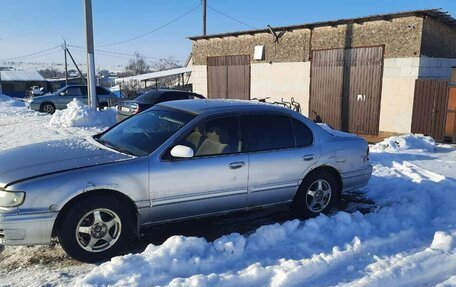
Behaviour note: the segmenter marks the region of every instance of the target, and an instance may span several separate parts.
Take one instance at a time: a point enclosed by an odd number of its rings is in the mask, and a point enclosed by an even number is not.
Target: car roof
[[[192,92],[180,90],[168,89],[151,89],[153,90],[149,90],[143,93],[142,95],[145,94],[160,94],[172,92],[173,93],[191,94],[195,94]]]
[[[184,100],[164,102],[157,105],[181,110],[189,112],[195,114],[199,114],[215,112],[225,110],[248,111],[273,111],[284,112],[288,113],[292,110],[277,105],[265,103],[254,101],[244,100],[222,99],[199,99],[195,100]]]

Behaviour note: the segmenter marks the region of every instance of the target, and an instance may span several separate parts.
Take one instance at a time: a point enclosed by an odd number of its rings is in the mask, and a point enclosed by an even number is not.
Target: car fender
[[[97,190],[113,190],[122,193],[133,201],[139,209],[149,207],[150,205],[148,182],[148,167],[149,161],[147,157],[142,157],[131,160],[89,167],[52,174],[23,181],[9,186],[8,190],[26,191],[26,196],[24,204],[18,207],[18,211],[22,213],[47,212],[51,211],[58,212],[70,201],[81,194]]]

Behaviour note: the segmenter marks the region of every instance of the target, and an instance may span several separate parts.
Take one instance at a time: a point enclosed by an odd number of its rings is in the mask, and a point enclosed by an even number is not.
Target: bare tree
[[[159,59],[158,61],[153,62],[151,66],[154,71],[158,71],[167,70],[179,67],[178,61],[171,56],[171,57]]]
[[[151,71],[150,67],[147,63],[144,56],[139,53],[140,52],[135,52],[134,58],[129,60],[129,62],[125,69],[127,76],[132,76],[142,74],[149,72]]]
[[[64,77],[65,73],[54,68],[50,68],[50,69],[39,70],[38,72],[45,78],[59,78]]]

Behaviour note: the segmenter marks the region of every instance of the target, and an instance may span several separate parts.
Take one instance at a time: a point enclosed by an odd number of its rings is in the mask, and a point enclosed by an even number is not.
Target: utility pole
[[[64,40],[64,54],[65,70],[65,83],[67,87],[68,84],[68,73],[67,56],[67,47],[66,40]]]
[[[206,35],[206,18],[207,4],[207,0],[202,0],[203,16],[203,35]]]
[[[1,70],[2,70],[0,66],[0,95],[2,95],[2,85],[1,74]]]
[[[89,107],[95,110],[97,108],[96,89],[95,64],[94,53],[93,30],[92,9],[92,5],[91,0],[83,0],[84,2],[85,21],[86,33],[86,39],[87,61],[87,71],[88,89]]]

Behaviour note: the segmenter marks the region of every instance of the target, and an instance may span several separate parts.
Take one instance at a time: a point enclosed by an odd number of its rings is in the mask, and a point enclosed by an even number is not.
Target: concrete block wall
[[[207,66],[205,65],[192,65],[192,71],[191,76],[189,82],[192,83],[193,88],[193,92],[200,94],[206,97],[207,97]]]
[[[445,79],[449,79],[451,75],[451,71],[452,71],[451,67],[456,66],[456,58],[438,58],[422,56],[420,59],[419,70],[419,78]]]
[[[415,81],[419,75],[419,71],[420,57],[411,57],[409,58],[390,58],[384,59],[384,66],[382,84],[379,130],[384,132],[403,133],[409,133],[411,130],[411,124],[413,109],[413,105]]]
[[[260,98],[271,97],[266,101],[270,102],[283,100],[290,101],[292,97],[301,104],[302,113],[307,116],[308,114],[310,86],[310,62],[290,62],[286,63],[252,63],[251,68],[251,98]]]

